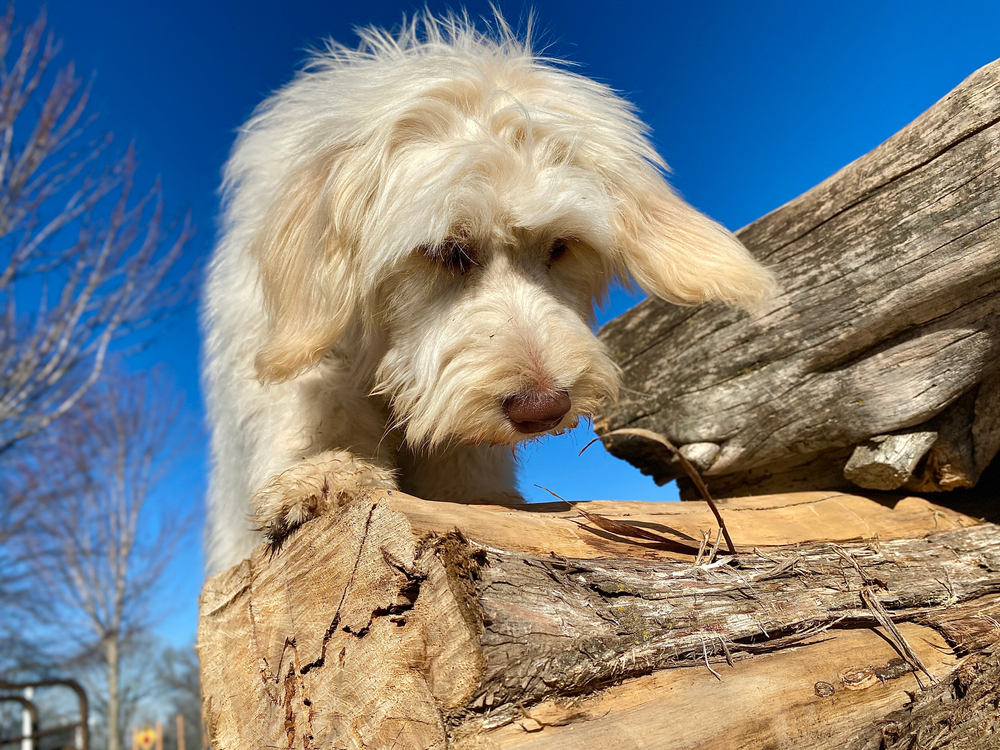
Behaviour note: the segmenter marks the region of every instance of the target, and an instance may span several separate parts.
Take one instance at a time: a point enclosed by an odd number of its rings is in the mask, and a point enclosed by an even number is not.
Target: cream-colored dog
[[[617,370],[593,332],[593,312],[612,280],[633,281],[649,293],[682,304],[716,299],[741,305],[767,293],[772,279],[728,231],[688,206],[663,181],[663,164],[631,106],[608,88],[536,56],[503,25],[488,36],[463,19],[427,17],[395,34],[365,30],[359,51],[332,46],[261,106],[241,132],[225,172],[224,228],[211,267],[205,313],[207,382],[213,427],[209,565],[215,570],[242,560],[263,535],[275,541],[301,523],[369,487],[398,488],[434,501],[521,503],[515,484],[513,447],[528,439],[569,429],[617,392]]]

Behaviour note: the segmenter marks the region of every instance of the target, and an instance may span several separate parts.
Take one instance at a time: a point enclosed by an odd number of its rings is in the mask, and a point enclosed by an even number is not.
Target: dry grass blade
[[[715,541],[709,555],[707,563],[710,565],[716,558],[718,551],[722,535],[722,530],[721,527],[718,533],[717,533]]]
[[[793,571],[796,565],[803,559],[800,554],[777,563],[775,567],[768,571],[759,574],[753,577],[753,582],[764,581],[779,578]]]
[[[895,643],[902,656],[914,669],[923,672],[933,684],[937,682],[936,678],[931,674],[905,638],[895,625],[889,614],[875,596],[871,587],[865,586],[860,593],[862,599],[875,618],[879,622],[889,635],[890,639]]]
[[[699,546],[695,562],[695,565],[701,565],[704,557],[704,554],[708,546],[710,539],[710,535],[708,531],[702,530],[702,539]]]
[[[709,661],[709,657],[707,651],[707,647],[703,638],[702,641],[702,646],[704,662],[706,667],[711,674],[721,681],[722,679],[721,675],[716,671],[712,667]]]
[[[870,575],[861,568],[854,557],[838,545],[833,545],[833,550],[844,560],[851,565],[861,578],[863,585],[867,587],[876,586],[887,591],[888,587],[885,582],[878,578]]]
[[[770,637],[763,643],[759,644],[749,643],[743,643],[739,645],[740,650],[750,653],[765,653],[772,652],[777,648],[783,648],[804,641],[822,633],[827,630],[834,628],[847,618],[843,616],[833,621],[798,632],[784,636]]]
[[[885,607],[879,602],[874,593],[875,586],[887,590],[887,585],[879,579],[869,575],[862,569],[854,557],[840,547],[835,545],[833,549],[839,556],[850,564],[862,578],[863,585],[860,591],[860,595],[863,602],[886,632],[889,638],[895,645],[898,651],[914,670],[923,672],[932,683],[938,682],[927,669],[919,657],[913,650],[906,639],[895,625]]]
[[[618,521],[593,513],[586,511],[573,502],[569,501],[547,488],[536,484],[535,486],[547,492],[574,509],[595,525],[603,530],[616,535],[646,540],[667,546],[676,550],[693,553],[697,552],[696,548],[647,529],[622,521]]]
[[[729,553],[735,555],[736,551],[735,545],[729,533],[721,514],[716,505],[698,471],[679,450],[665,437],[655,432],[639,428],[623,428],[608,432],[601,436],[592,440],[580,451],[580,455],[598,440],[614,436],[635,436],[651,440],[665,447],[675,455],[694,484],[702,498],[708,505],[716,519],[726,541]]]

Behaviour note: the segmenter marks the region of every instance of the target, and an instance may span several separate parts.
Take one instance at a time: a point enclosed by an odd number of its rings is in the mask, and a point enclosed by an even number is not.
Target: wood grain
[[[519,750],[575,750],[582,748],[701,750],[732,750],[736,748],[764,748],[804,750],[829,750],[844,747],[875,718],[905,707],[909,692],[921,689],[911,672],[885,681],[874,679],[863,690],[848,690],[841,676],[887,666],[898,654],[872,631],[845,630],[802,648],[717,667],[721,680],[714,677],[705,666],[682,667],[642,676],[576,700],[546,701],[511,723],[490,732],[470,730],[455,746],[464,750],[507,748]],[[958,661],[947,654],[945,641],[933,629],[903,624],[903,630],[936,675],[943,678]]]
[[[911,477],[917,466],[938,439],[938,433],[933,431],[917,430],[890,435],[876,436],[856,446],[844,469],[844,476],[858,487],[881,490],[895,490],[903,486]]]

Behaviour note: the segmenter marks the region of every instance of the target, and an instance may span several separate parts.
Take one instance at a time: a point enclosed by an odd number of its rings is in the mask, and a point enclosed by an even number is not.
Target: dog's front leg
[[[523,498],[517,490],[515,478],[516,461],[509,449],[497,446],[457,446],[425,454],[412,454],[405,450],[400,452],[401,490],[425,499],[449,502],[511,505],[524,503]]]
[[[396,479],[394,434],[386,431],[386,413],[380,404],[351,386],[349,379],[335,361],[328,361],[315,372],[300,377],[296,382],[282,385],[286,393],[275,393],[269,416],[282,424],[266,447],[269,459],[276,454],[285,457],[274,464],[265,458],[260,485],[253,498],[253,514],[258,527],[272,541],[280,540],[302,523],[353,500],[367,489],[396,489]]]

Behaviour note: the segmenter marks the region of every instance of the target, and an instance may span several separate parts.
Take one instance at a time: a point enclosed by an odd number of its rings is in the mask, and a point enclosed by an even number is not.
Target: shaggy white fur
[[[665,168],[631,106],[608,88],[537,56],[502,23],[488,35],[462,17],[417,18],[396,35],[367,29],[357,51],[330,44],[289,84],[265,101],[241,131],[224,174],[224,227],[212,262],[205,307],[207,388],[213,429],[208,556],[211,570],[242,560],[263,535],[275,541],[299,524],[369,487],[400,488],[431,500],[518,503],[512,447],[535,436],[569,429],[617,392],[617,369],[592,332],[594,308],[615,278],[670,301],[749,303],[769,293],[771,277],[724,228],[694,210],[673,193],[661,175]]]

